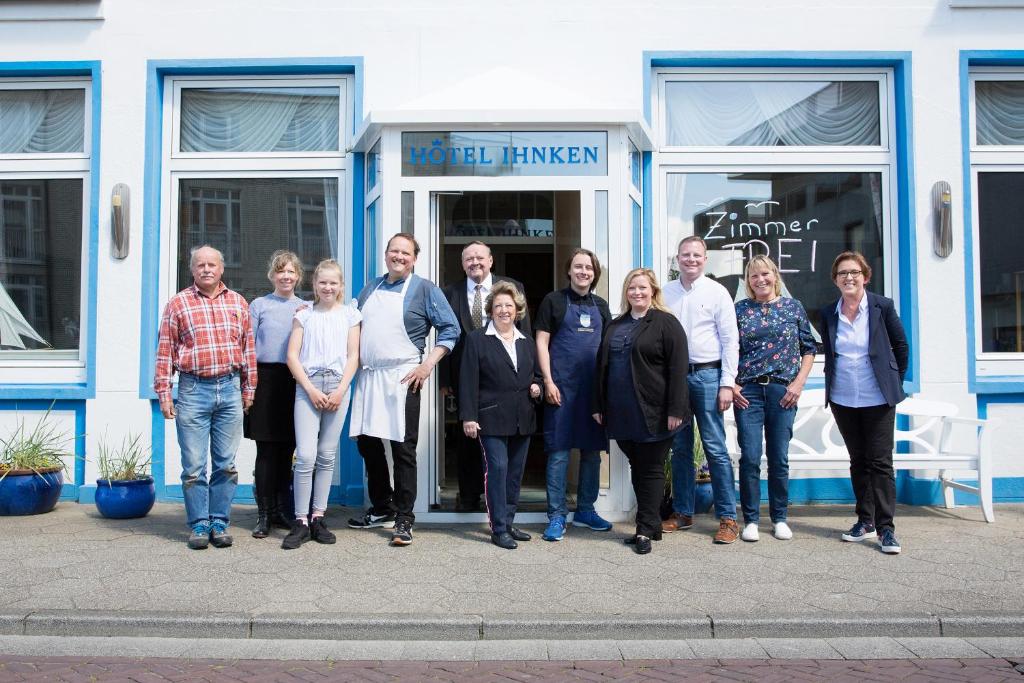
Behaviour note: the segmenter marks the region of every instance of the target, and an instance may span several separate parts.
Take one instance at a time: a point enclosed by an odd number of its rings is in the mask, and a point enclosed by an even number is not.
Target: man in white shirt
[[[707,259],[707,244],[698,236],[688,236],[680,242],[676,255],[681,277],[666,284],[664,294],[666,305],[680,321],[687,335],[690,365],[687,379],[691,409],[699,431],[712,481],[715,512],[720,524],[714,543],[733,543],[738,537],[733,467],[727,450],[723,413],[730,408],[738,363],[739,339],[734,303],[725,287],[704,275]],[[691,528],[694,509],[695,481],[693,420],[676,435],[672,449],[673,515],[663,522],[663,532]]]

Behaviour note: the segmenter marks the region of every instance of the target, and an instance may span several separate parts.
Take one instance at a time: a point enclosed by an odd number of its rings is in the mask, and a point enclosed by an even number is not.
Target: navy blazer
[[[907,397],[902,386],[908,368],[909,348],[904,330],[891,299],[866,291],[868,319],[869,356],[876,380],[883,396],[889,406],[894,406]],[[825,360],[824,373],[825,377],[826,405],[829,400],[829,394],[835,371],[835,349],[838,325],[838,300],[820,310],[824,328],[822,336]]]
[[[540,382],[534,340],[529,336],[516,340],[517,370],[500,339],[494,335],[487,335],[485,326],[468,334],[464,341],[460,372],[459,399],[459,420],[479,422],[481,434],[487,436],[532,435],[536,428],[535,405],[529,394],[531,384]]]

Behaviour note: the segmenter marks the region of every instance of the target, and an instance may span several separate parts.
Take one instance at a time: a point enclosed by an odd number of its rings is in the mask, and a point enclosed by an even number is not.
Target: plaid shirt
[[[221,283],[214,297],[205,296],[194,284],[178,293],[168,301],[160,324],[154,383],[154,388],[161,401],[171,400],[171,377],[174,371],[205,377],[216,377],[238,370],[241,377],[241,390],[243,399],[253,399],[257,382],[255,344],[247,304],[243,297]]]

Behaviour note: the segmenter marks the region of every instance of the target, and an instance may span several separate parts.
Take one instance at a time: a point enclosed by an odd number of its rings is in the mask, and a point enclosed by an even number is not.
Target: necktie
[[[481,327],[483,322],[483,316],[482,293],[481,295],[482,285],[478,284],[475,287],[475,292],[471,310],[471,316],[474,330]]]

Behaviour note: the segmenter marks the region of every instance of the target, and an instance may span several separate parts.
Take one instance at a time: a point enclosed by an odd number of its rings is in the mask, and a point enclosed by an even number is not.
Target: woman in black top
[[[518,541],[530,541],[530,535],[513,526],[530,438],[536,428],[536,415],[533,403],[541,394],[534,342],[514,326],[526,313],[526,300],[513,283],[495,282],[484,304],[489,324],[467,335],[460,368],[459,407],[465,435],[472,439],[479,439],[484,457],[484,493],[493,544],[506,549],[515,549]]]
[[[638,268],[626,275],[622,295],[622,314],[611,323],[601,344],[594,399],[594,419],[606,426],[608,436],[616,441],[630,462],[632,483],[637,501],[636,534],[626,540],[639,555],[651,552],[651,540],[659,540],[661,536],[659,506],[664,489],[664,465],[674,434],[690,417],[686,378],[689,363],[686,336],[680,323],[665,307],[655,274],[650,269]]]

